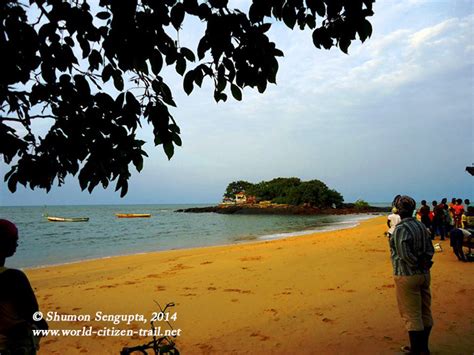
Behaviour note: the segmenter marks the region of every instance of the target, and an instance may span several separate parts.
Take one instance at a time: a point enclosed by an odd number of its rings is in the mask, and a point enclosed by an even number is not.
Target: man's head
[[[465,205],[470,205],[470,200],[469,199],[465,199],[464,201]]]
[[[397,208],[398,212],[398,213],[402,219],[408,217],[412,217],[414,211],[416,207],[416,203],[413,198],[410,197],[405,195],[397,195],[394,200],[393,202],[393,206]]]
[[[426,206],[426,202],[427,204],[426,200],[422,200],[421,203],[422,206]]]
[[[11,222],[7,220],[0,219],[0,257],[4,257],[4,258],[12,256],[15,252],[18,244],[18,230],[16,226]]]
[[[433,203],[432,204],[433,206],[437,206],[437,201],[435,200],[431,202]]]
[[[460,198],[456,200],[456,204],[458,205],[461,205],[462,203],[462,198],[461,200]]]
[[[443,198],[441,202],[442,204],[446,204],[447,202],[447,198]]]

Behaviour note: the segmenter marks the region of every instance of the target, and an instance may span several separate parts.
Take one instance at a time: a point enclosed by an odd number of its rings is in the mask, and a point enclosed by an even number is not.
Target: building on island
[[[235,195],[235,202],[238,204],[243,204],[247,202],[247,198],[245,192],[240,192]]]
[[[235,198],[228,197],[224,197],[221,204],[223,205],[242,204],[256,204],[256,196],[250,195],[247,196],[243,191],[236,194],[235,193]]]
[[[222,201],[223,206],[224,205],[228,205],[235,204],[235,199],[227,197],[224,197]]]

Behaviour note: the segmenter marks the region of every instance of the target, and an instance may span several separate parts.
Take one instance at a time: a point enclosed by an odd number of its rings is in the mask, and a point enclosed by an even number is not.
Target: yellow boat
[[[129,214],[119,213],[114,214],[119,218],[147,218],[151,217],[151,214],[137,214],[131,213]]]

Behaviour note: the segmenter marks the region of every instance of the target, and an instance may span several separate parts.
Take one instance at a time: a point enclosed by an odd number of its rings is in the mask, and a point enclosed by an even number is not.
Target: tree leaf
[[[339,48],[346,54],[348,54],[348,47],[350,46],[351,42],[351,40],[347,38],[341,38],[339,41]]]
[[[169,160],[173,157],[174,153],[174,147],[173,143],[169,142],[163,144],[163,148]]]
[[[176,4],[171,10],[170,16],[171,22],[173,26],[176,30],[179,30],[182,22],[183,22],[185,14],[185,11],[183,3],[179,2],[176,3]]]
[[[156,49],[154,49],[152,54],[149,59],[150,61],[151,67],[154,74],[157,75],[160,73],[163,65],[163,59],[161,53]]]
[[[296,23],[296,14],[295,9],[287,4],[287,5],[284,6],[282,10],[282,17],[285,24],[291,29],[293,29]]]
[[[112,76],[114,72],[113,66],[110,64],[109,64],[105,66],[102,72],[102,79],[105,84]]]
[[[237,85],[233,84],[231,84],[231,92],[233,96],[236,100],[241,101],[242,99],[242,93],[240,89]]]
[[[184,73],[186,69],[186,62],[184,58],[180,57],[176,62],[176,72],[182,76]]]
[[[110,13],[106,11],[101,11],[103,12],[98,12],[96,15],[96,17],[102,20],[107,20],[111,15]]]
[[[124,82],[120,71],[118,70],[116,70],[113,74],[113,79],[115,88],[119,91],[122,91],[124,88]]]
[[[370,23],[367,19],[364,19],[359,26],[357,30],[361,42],[363,42],[372,35],[372,27]]]
[[[178,134],[173,132],[172,137],[174,143],[178,146],[182,146],[182,141],[179,135]]]
[[[185,47],[182,47],[180,51],[183,56],[189,61],[194,62],[195,60],[195,56],[193,52],[189,49]]]
[[[187,95],[190,95],[193,90],[193,85],[195,77],[195,71],[193,70],[189,70],[184,77],[183,84],[183,88]]]

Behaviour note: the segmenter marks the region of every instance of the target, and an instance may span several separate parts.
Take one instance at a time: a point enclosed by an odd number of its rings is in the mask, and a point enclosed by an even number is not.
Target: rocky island
[[[255,184],[245,181],[236,181],[229,184],[224,195],[222,203],[216,206],[198,207],[178,210],[175,212],[203,213],[240,214],[310,215],[329,214],[333,215],[367,213],[384,213],[389,211],[390,207],[379,207],[371,206],[363,200],[359,200],[354,203],[343,203],[343,196],[335,190],[328,188],[326,184],[318,180],[302,181],[298,178],[277,178],[270,181],[265,181]]]

